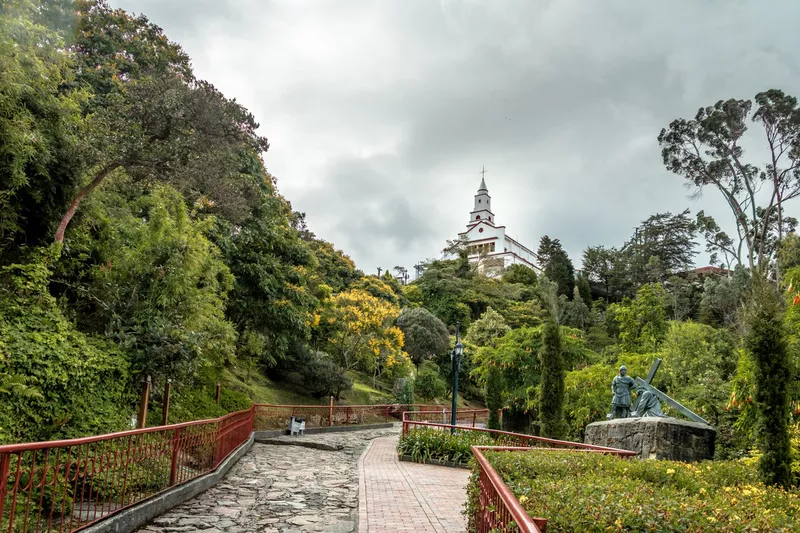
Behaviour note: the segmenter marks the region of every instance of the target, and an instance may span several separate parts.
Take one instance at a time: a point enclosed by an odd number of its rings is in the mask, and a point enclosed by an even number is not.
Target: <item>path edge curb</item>
[[[367,511],[366,486],[364,467],[364,459],[371,449],[376,439],[371,439],[360,456],[357,462],[358,475],[359,479],[358,490],[358,508],[355,519],[355,525],[354,532],[359,533],[368,533],[368,520],[366,515]],[[361,513],[364,512],[364,523],[362,528]]]
[[[402,462],[406,462],[436,466],[440,466],[450,468],[456,468],[461,469],[470,470],[470,466],[466,464],[457,463],[449,461],[443,461],[430,459],[426,459],[421,461],[414,460],[410,455],[398,455],[398,460]]]

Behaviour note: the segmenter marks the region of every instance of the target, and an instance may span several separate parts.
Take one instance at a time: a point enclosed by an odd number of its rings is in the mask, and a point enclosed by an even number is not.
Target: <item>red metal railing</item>
[[[49,531],[70,532],[75,531],[150,497],[170,487],[198,477],[215,469],[231,453],[246,441],[253,430],[255,407],[230,414],[222,418],[127,431],[78,439],[0,446],[0,533]]]
[[[543,518],[531,518],[483,454],[484,451],[530,452],[534,448],[538,451],[568,450],[580,452],[612,454],[624,457],[636,456],[636,452],[536,436],[462,425],[442,424],[409,420],[409,416],[404,416],[402,429],[404,436],[416,431],[450,431],[474,433],[490,436],[494,446],[471,446],[478,465],[479,505],[470,520],[471,529],[479,533],[500,532],[545,533],[547,520]]]
[[[470,520],[476,533],[486,533],[519,531],[523,533],[546,533],[546,519],[530,517],[508,487],[483,454],[481,450],[490,449],[504,449],[495,447],[475,447],[471,448],[478,464],[478,482],[479,486],[478,507]]]
[[[256,430],[281,429],[285,428],[288,418],[292,416],[304,418],[307,428],[401,421],[405,412],[409,412],[438,410],[441,415],[440,406],[419,404],[407,405],[397,404],[340,406],[336,405],[284,405],[256,404],[255,425]]]
[[[408,411],[403,413],[403,421],[413,421],[450,424],[452,409],[438,409],[440,410]],[[457,414],[456,425],[460,426],[481,427],[485,428],[488,424],[489,409],[458,409]]]

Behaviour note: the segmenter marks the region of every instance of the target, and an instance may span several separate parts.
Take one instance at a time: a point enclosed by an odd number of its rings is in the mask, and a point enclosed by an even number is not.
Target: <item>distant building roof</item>
[[[729,270],[721,267],[715,266],[706,266],[687,271],[686,270],[686,274],[699,276],[713,274],[726,275],[733,272]]]

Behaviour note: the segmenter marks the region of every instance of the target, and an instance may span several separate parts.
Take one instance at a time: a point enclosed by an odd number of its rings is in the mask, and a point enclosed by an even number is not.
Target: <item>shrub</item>
[[[796,517],[800,515],[800,493],[767,486],[759,481],[756,467],[744,461],[724,461],[689,464],[669,461],[645,461],[627,460],[601,454],[551,451],[522,453],[487,452],[487,458],[531,516],[546,517],[548,533],[624,531],[658,531],[664,533],[694,531],[730,532],[737,531],[796,531]],[[475,508],[479,491],[477,469],[473,469],[469,490],[468,513]]]
[[[316,351],[310,353],[302,362],[301,373],[304,387],[314,397],[323,397],[331,395],[338,399],[343,392],[352,388],[352,381],[345,373],[344,369],[337,364],[324,352]]]
[[[423,427],[413,429],[401,436],[397,448],[398,454],[410,456],[414,461],[421,462],[430,460],[447,461],[455,463],[466,464],[472,456],[471,447],[478,445],[489,446],[497,444],[490,434],[484,432],[464,431],[458,431],[453,434],[440,428]]]
[[[447,393],[448,389],[447,384],[437,371],[429,368],[426,368],[419,372],[414,381],[414,392],[415,396],[425,399],[432,399],[444,397]]]
[[[414,403],[414,380],[410,378],[399,378],[399,386],[396,395],[397,402],[402,405],[410,405]]]
[[[19,442],[78,437],[122,429],[129,425],[132,400],[126,389],[130,379],[127,362],[119,349],[101,338],[80,332],[62,312],[47,288],[50,272],[48,265],[58,250],[42,250],[37,251],[29,264],[14,264],[0,268],[0,374],[9,376],[3,379],[10,382],[12,376],[23,376],[28,392],[23,394],[18,385],[0,396],[0,442]]]

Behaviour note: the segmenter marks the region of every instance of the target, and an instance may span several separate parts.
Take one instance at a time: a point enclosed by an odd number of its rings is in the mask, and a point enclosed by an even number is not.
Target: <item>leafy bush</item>
[[[396,394],[397,402],[402,405],[409,405],[414,404],[414,380],[410,378],[400,378],[398,381],[399,383]]]
[[[311,395],[318,398],[333,395],[337,400],[341,393],[352,388],[352,382],[345,373],[344,369],[337,364],[324,352],[315,351],[305,357],[301,369],[301,374],[304,386]]]
[[[419,372],[414,381],[414,393],[417,397],[428,400],[443,397],[447,394],[448,388],[447,384],[435,368],[426,365]]]
[[[754,464],[743,461],[724,461],[689,464],[669,461],[635,461],[597,454],[556,451],[543,453],[521,453],[487,452],[487,458],[531,516],[546,517],[548,533],[624,531],[654,531],[663,532],[710,531],[714,532],[767,531],[784,532],[797,531],[796,517],[800,515],[800,492],[768,487],[758,481],[758,473]],[[468,513],[476,508],[479,488],[476,468],[473,473],[468,490]]]
[[[128,366],[123,356],[116,347],[100,338],[82,333],[63,314],[47,288],[50,271],[48,266],[56,250],[51,250],[32,258],[28,264],[13,264],[0,269],[0,374],[11,376],[25,376],[26,385],[36,389],[37,394],[21,393],[19,387],[9,388],[9,394],[3,394],[0,403],[0,442],[19,442],[78,437],[122,429],[129,423],[132,403],[126,387],[129,383]]]

